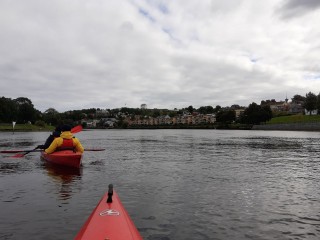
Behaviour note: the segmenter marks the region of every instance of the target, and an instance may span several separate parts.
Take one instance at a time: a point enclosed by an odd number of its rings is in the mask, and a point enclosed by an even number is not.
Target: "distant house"
[[[287,102],[281,101],[280,102],[270,103],[270,105],[269,105],[271,110],[274,112],[279,112],[288,111],[289,109],[289,104]]]
[[[106,108],[105,110],[103,109],[99,110],[96,110],[96,116],[99,117],[105,117],[109,116],[109,112]]]
[[[288,112],[290,108],[290,103],[289,103],[287,98],[286,97],[285,101],[280,101],[278,102],[274,99],[263,101],[262,100],[260,106],[269,106],[272,112]]]
[[[87,128],[93,128],[97,127],[97,122],[98,124],[99,120],[95,119],[91,120],[85,120],[81,122],[84,123],[85,123]]]
[[[206,114],[204,115],[203,116],[203,123],[215,123],[216,121],[216,115],[214,114]]]
[[[303,104],[298,102],[291,102],[289,106],[289,112],[295,114],[302,113],[306,110],[303,108]]]
[[[117,121],[115,118],[101,118],[99,124],[100,122],[100,125],[104,127],[113,128],[115,124]]]

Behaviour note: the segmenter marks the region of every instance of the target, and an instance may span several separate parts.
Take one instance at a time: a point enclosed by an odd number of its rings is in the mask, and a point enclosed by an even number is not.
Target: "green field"
[[[313,116],[305,115],[292,115],[290,116],[283,116],[272,118],[269,122],[268,120],[267,124],[274,124],[291,123],[299,123],[316,122],[320,122],[320,115],[311,115]]]
[[[30,124],[16,124],[14,130],[15,131],[53,131],[54,129],[54,127],[52,126],[47,126],[43,127]],[[0,124],[0,131],[13,131],[12,124]]]

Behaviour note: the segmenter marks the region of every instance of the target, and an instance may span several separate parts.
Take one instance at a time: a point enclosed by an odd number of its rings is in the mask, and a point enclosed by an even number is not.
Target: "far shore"
[[[286,123],[270,124],[252,125],[254,126],[233,124],[227,125],[193,125],[195,126],[187,125],[176,125],[140,126],[136,126],[128,127],[127,129],[160,129],[190,129],[190,130],[194,129],[211,130],[215,129],[224,130],[267,130],[275,131],[273,130],[284,131],[320,131],[320,122],[301,122],[297,123]],[[14,128],[9,124],[0,124],[0,132],[51,132],[54,130],[54,126],[49,125],[44,127],[42,126],[38,126],[30,124],[16,124]],[[89,129],[82,129],[85,130],[95,130],[95,128],[91,128]],[[122,128],[110,128],[113,129],[124,129]]]
[[[16,124],[14,128],[13,128],[12,124],[0,124],[0,131],[7,132],[50,132],[54,130],[54,127],[52,126],[48,126],[42,127],[44,126],[38,126],[30,124]]]

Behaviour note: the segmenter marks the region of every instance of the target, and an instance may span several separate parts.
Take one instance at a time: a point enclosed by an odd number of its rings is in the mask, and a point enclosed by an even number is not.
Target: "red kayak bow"
[[[117,193],[113,189],[112,183],[111,185],[110,183],[108,192],[104,195],[77,235],[74,240],[104,240],[108,239],[113,240],[142,240],[141,236],[134,224],[129,215],[122,204]]]

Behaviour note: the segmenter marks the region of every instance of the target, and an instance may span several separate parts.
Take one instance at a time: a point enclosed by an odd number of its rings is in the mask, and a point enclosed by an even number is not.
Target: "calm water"
[[[72,239],[80,228],[106,190],[109,183],[113,183],[123,203],[144,239],[226,239],[230,240],[253,239],[257,240],[264,239],[320,239],[320,133],[302,132],[200,130],[107,130],[105,131],[86,131],[77,134],[85,148],[106,148],[105,152],[85,152],[82,169],[78,171],[68,171],[48,166],[40,160],[39,153],[31,153],[22,158],[9,158],[10,154],[0,154],[0,239]],[[17,149],[32,149],[47,139],[48,133],[0,133],[0,150]]]

